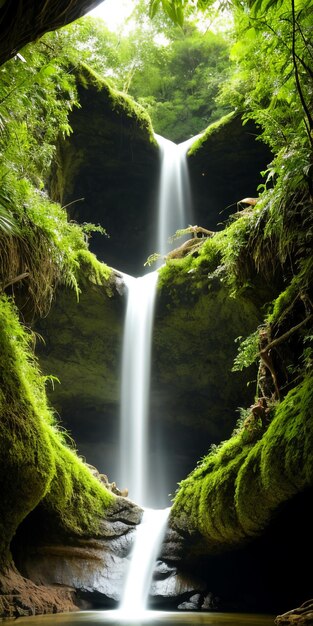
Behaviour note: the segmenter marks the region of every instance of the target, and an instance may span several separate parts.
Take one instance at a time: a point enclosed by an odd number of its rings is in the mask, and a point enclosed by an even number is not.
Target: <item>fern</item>
[[[248,336],[246,339],[242,340],[242,337],[238,337],[235,342],[240,342],[237,355],[234,360],[234,364],[231,371],[241,371],[246,368],[255,363],[258,358],[259,354],[259,331],[257,330]]]

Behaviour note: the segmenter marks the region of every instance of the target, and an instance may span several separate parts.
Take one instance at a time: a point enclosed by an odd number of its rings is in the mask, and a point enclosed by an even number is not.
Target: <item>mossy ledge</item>
[[[81,62],[77,72],[78,84],[85,89],[92,88],[102,92],[106,95],[107,99],[111,106],[112,110],[115,110],[118,114],[122,114],[134,119],[137,126],[147,133],[150,139],[151,143],[157,146],[150,117],[143,107],[139,104],[131,97],[126,94],[115,89],[111,86],[108,81],[98,74],[87,65]]]
[[[31,349],[32,335],[19,324],[18,313],[12,301],[4,296],[0,301],[1,331],[0,335],[1,371],[2,382],[1,397],[0,445],[1,473],[0,482],[1,486],[0,519],[1,538],[0,565],[2,569],[10,560],[10,543],[18,527],[24,518],[42,501],[45,508],[54,510],[64,531],[78,536],[96,534],[102,518],[117,498],[109,491],[93,476],[88,468],[66,441],[66,436],[58,425],[51,409],[48,405],[45,392],[45,378],[41,375]]]
[[[312,417],[313,395],[312,376],[308,376],[304,381],[288,393],[284,400],[276,406],[273,419],[263,436],[256,442],[247,442],[247,432],[245,428],[215,449],[202,459],[198,466],[186,479],[181,482],[173,503],[172,516],[173,524],[179,527],[183,526],[193,533],[197,530],[204,539],[206,548],[202,545],[202,551],[215,552],[240,544],[253,537],[260,535],[270,521],[280,505],[299,492],[313,484],[313,428]]]

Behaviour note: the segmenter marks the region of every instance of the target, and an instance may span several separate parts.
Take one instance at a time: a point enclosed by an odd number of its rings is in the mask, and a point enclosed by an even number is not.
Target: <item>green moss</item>
[[[240,540],[244,537],[244,533],[238,521],[234,498],[237,473],[240,466],[248,453],[248,448],[242,444],[241,438],[237,436],[215,448],[201,462],[185,481],[182,481],[174,501],[172,512],[173,516],[180,516],[182,508],[184,512],[184,519],[188,519],[188,525],[190,529],[197,528],[205,539],[207,547],[214,551],[218,545],[233,544]]]
[[[113,503],[115,498],[112,493],[105,489],[99,481],[95,479],[81,459],[77,457],[74,451],[65,446],[60,441],[57,433],[52,439],[55,458],[55,471],[48,491],[41,504],[47,511],[50,517],[56,517],[59,525],[68,533],[89,536],[96,535],[99,530],[99,520],[103,518],[108,507]]]
[[[111,87],[108,81],[98,74],[87,65],[81,62],[78,72],[78,78],[81,85],[86,89],[87,89],[91,86],[96,88],[97,90],[105,93],[108,100],[111,104],[112,110],[125,115],[129,118],[135,120],[137,125],[148,133],[150,142],[157,147],[157,142],[154,136],[154,133],[150,117],[144,108],[140,105],[130,96]]]
[[[88,250],[81,249],[77,251],[76,257],[79,264],[79,284],[86,283],[104,287],[108,296],[111,296],[113,292],[112,290],[114,279],[114,274],[112,268],[110,268],[104,263],[99,261],[95,255]]]
[[[181,482],[174,500],[172,515],[178,519],[188,520],[188,528],[199,530],[211,550],[242,542],[252,536],[260,534],[272,518],[279,506],[301,490],[313,484],[313,422],[312,418],[313,396],[313,381],[311,375],[289,393],[281,403],[277,404],[273,420],[261,439],[254,444],[245,443],[244,431],[236,435],[209,454],[186,480]]]
[[[14,290],[18,298],[18,304],[26,318],[33,316],[46,316],[49,311],[56,287],[62,284],[74,290],[78,299],[80,291],[79,282],[85,280],[84,269],[88,277],[93,283],[105,285],[110,289],[110,271],[105,264],[101,264],[89,250],[84,228],[73,221],[69,222],[66,211],[57,203],[51,201],[46,194],[35,189],[27,179],[17,179],[13,171],[6,176],[6,192],[14,208],[19,233],[8,236],[0,232],[0,273],[2,277],[2,284],[11,284],[15,277],[25,273],[23,280],[19,280]]]
[[[217,121],[209,125],[200,138],[195,141],[192,145],[188,152],[188,157],[193,156],[200,150],[207,140],[210,137],[222,127],[226,125],[236,117],[236,112],[230,112]]]
[[[3,297],[0,301],[0,318],[1,322],[0,343],[1,374],[0,433],[0,459],[1,465],[0,480],[1,484],[0,517],[0,533],[1,539],[0,562],[7,556],[9,543],[18,525],[29,511],[36,506],[48,489],[54,473],[54,456],[48,432],[53,417],[47,412],[42,416],[44,408],[43,389],[37,384],[36,371],[31,362],[28,340],[20,325],[11,303]]]
[[[185,279],[184,274],[193,274],[193,291],[201,289],[208,284],[208,278],[215,276],[228,284],[233,295],[244,293],[248,288],[250,299],[253,292],[262,291],[256,279],[256,269],[253,261],[245,252],[247,244],[255,223],[258,219],[258,210],[251,212],[243,212],[235,216],[222,231],[215,232],[212,237],[204,238],[201,246],[195,253],[191,252],[181,259],[168,259],[164,265],[160,268],[158,286],[161,290],[163,285],[171,286],[183,283]]]
[[[43,499],[56,510],[61,525],[73,532],[85,533],[88,527],[95,528],[99,522],[99,517],[114,500],[114,496],[103,487],[91,474],[88,469],[72,450],[67,447],[64,434],[57,426],[53,413],[46,400],[45,385],[46,380],[41,374],[31,349],[33,337],[20,325],[15,305],[7,298],[3,296],[0,300],[0,379],[1,383],[0,400],[0,535],[0,564],[3,565],[9,557],[9,548],[10,542],[20,523]]]
[[[304,292],[308,290],[312,282],[313,272],[313,259],[311,256],[301,260],[299,264],[299,270],[292,278],[286,289],[280,293],[273,303],[272,312],[267,318],[267,323],[272,324],[277,323],[282,316],[291,309],[297,297],[304,294]]]
[[[238,474],[236,498],[238,514],[247,534],[259,533],[269,521],[273,511],[282,503],[313,482],[313,437],[312,414],[313,399],[312,378],[307,378],[303,383],[291,391],[277,407],[274,419],[261,441],[257,443]]]
[[[175,259],[168,259],[164,265],[159,269],[159,277],[157,286],[160,291],[164,288],[171,290],[184,283],[188,274],[192,276],[192,281],[189,281],[193,292],[197,292],[208,285],[208,274],[213,273],[217,268],[221,261],[221,252],[222,246],[221,239],[221,235],[218,233],[211,238],[204,239],[201,247],[196,254],[189,254],[184,257]]]

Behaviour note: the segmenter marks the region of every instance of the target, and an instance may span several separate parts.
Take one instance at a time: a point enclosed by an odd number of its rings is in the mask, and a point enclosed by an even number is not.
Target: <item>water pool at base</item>
[[[185,626],[190,625],[195,626],[199,625],[212,626],[274,626],[274,616],[257,614],[226,613],[208,612],[184,612],[146,611],[144,615],[132,618],[131,619],[126,616],[121,617],[118,610],[112,610],[108,611],[85,611],[45,615],[41,616],[17,618],[14,622],[17,626],[101,626],[102,623],[105,626]],[[13,620],[0,621],[1,626],[12,626]]]

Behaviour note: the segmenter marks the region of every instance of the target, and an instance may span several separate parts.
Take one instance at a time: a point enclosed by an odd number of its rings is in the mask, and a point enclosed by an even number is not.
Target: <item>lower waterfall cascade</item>
[[[145,509],[141,523],[137,530],[132,553],[120,607],[121,616],[139,618],[145,611],[150,587],[152,580],[154,566],[160,549],[166,528],[168,517],[170,513],[170,508],[159,510]]]

